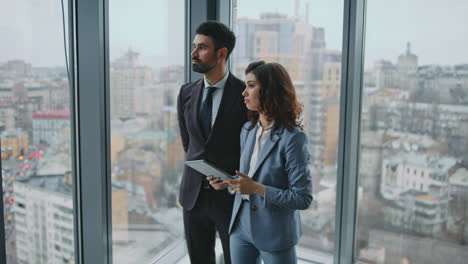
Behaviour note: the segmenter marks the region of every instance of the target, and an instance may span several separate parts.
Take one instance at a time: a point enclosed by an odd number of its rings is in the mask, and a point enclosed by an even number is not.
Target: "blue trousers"
[[[233,230],[230,235],[230,244],[231,260],[232,264],[260,264],[262,259],[264,264],[296,264],[297,262],[295,247],[280,251],[260,251],[255,245],[251,236],[249,217],[250,212],[247,206],[242,206],[241,210]]]

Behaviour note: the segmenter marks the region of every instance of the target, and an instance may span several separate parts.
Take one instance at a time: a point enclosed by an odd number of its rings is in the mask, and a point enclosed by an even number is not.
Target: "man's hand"
[[[257,194],[263,196],[264,196],[265,190],[265,186],[252,180],[249,176],[236,170],[236,174],[240,177],[239,178],[225,181],[225,182],[230,183],[229,184],[233,190],[240,194]]]
[[[225,182],[220,180],[218,177],[208,176],[207,179],[208,180],[210,185],[216,190],[223,190],[228,187],[228,183]]]

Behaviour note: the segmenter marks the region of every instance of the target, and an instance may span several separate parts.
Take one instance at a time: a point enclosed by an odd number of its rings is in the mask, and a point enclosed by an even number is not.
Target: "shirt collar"
[[[211,85],[208,82],[205,76],[204,75],[204,80],[205,90],[208,87],[212,86],[217,88],[224,89],[226,82],[229,76],[229,71],[226,71],[226,72],[223,78],[215,84]]]
[[[267,131],[271,130],[275,123],[276,122],[273,122],[264,130]],[[262,126],[260,124],[260,120],[258,120],[257,125],[259,129],[262,129]]]

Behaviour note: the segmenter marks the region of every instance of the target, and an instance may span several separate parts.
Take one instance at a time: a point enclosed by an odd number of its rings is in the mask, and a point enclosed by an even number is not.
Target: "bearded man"
[[[205,160],[233,176],[239,165],[240,149],[240,131],[243,125],[247,120],[247,110],[243,101],[242,92],[245,88],[245,83],[229,72],[226,65],[227,60],[235,45],[235,37],[232,31],[222,23],[211,21],[199,24],[193,42],[193,50],[191,54],[193,71],[204,74],[204,78],[183,85],[180,90],[177,104],[179,127],[186,160]],[[212,188],[204,175],[185,165],[180,187],[179,201],[183,208],[184,227],[189,256],[192,264],[215,264],[215,236],[217,231],[221,240],[226,264],[231,264],[228,231],[232,210],[234,197],[227,190],[217,191]]]

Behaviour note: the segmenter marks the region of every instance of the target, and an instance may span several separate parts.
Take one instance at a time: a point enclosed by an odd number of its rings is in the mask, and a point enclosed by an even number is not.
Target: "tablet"
[[[223,171],[217,168],[213,165],[203,160],[195,160],[191,161],[186,161],[185,164],[190,167],[205,175],[206,176],[210,176],[219,177],[221,181],[222,180],[226,180],[233,179],[234,177]]]

